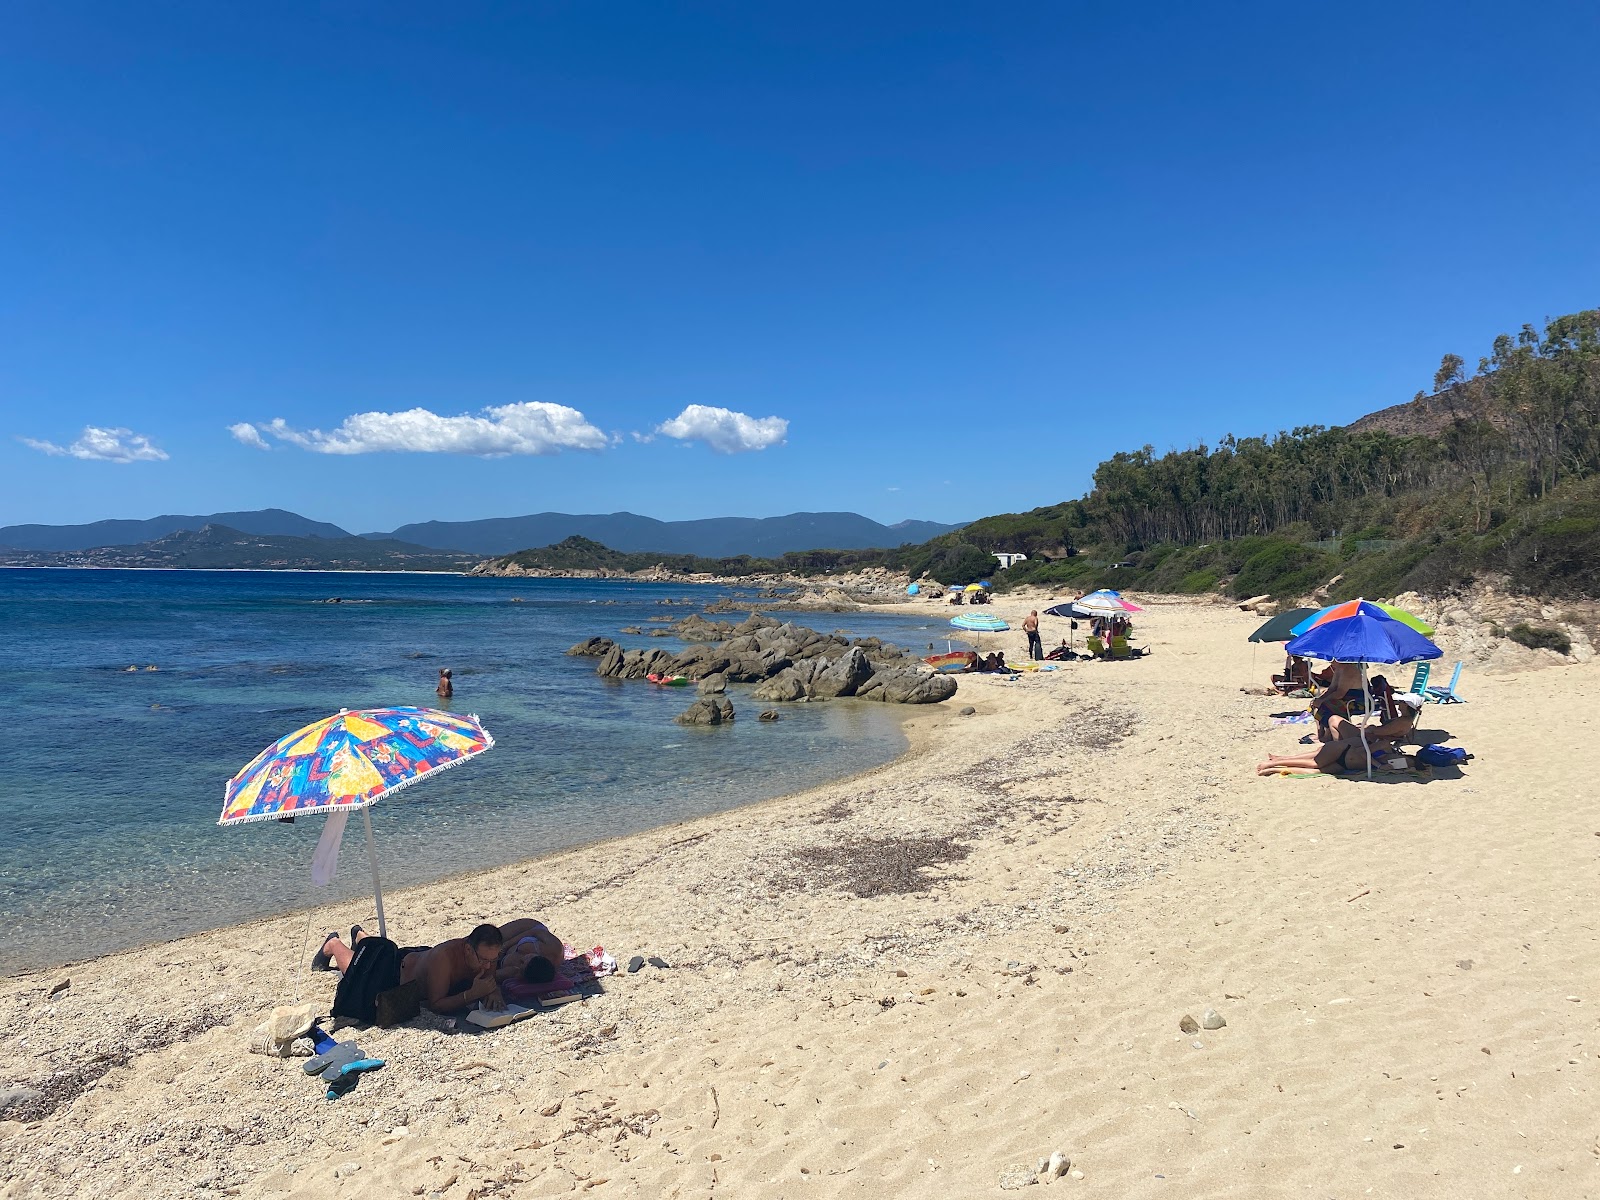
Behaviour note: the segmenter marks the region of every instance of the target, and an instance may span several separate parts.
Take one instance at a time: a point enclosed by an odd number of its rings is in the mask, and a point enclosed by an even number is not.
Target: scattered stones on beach
[[[968,716],[975,715],[977,710],[974,706],[969,705],[961,707],[958,711],[958,715],[963,716]]]
[[[1227,1024],[1225,1020],[1214,1008],[1207,1008],[1201,1017],[1201,1027],[1206,1030],[1216,1030],[1222,1028]]]
[[[1056,1150],[1049,1157],[1044,1168],[1040,1173],[1044,1175],[1047,1180],[1059,1177],[1066,1174],[1070,1166],[1069,1156],[1063,1151]]]
[[[47,993],[47,997],[54,997],[71,987],[71,978],[64,978],[52,986]]]
[[[1181,1032],[1187,1035],[1193,1035],[1198,1033],[1200,1029],[1199,1024],[1192,1015],[1186,1014],[1179,1020],[1179,1028]]]

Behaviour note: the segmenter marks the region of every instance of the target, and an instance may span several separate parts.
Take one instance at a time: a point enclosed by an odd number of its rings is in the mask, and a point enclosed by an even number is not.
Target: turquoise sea
[[[671,722],[693,694],[595,677],[592,660],[564,656],[571,643],[599,634],[630,645],[679,646],[675,639],[620,635],[619,628],[695,611],[727,589],[587,580],[521,580],[432,575],[0,569],[0,681],[11,704],[0,789],[0,975],[53,964],[344,897],[371,895],[359,820],[350,824],[335,884],[314,889],[308,867],[323,819],[218,827],[224,781],[272,740],[338,708],[438,703],[433,691],[441,665],[453,668],[457,690],[448,708],[479,715],[498,741],[488,754],[381,802],[372,810],[385,888],[422,882],[771,798],[883,763],[905,747],[897,712],[855,700],[787,707],[780,723],[760,723],[734,688],[741,719],[730,726],[689,731]],[[795,614],[816,628],[877,636],[919,649],[945,633],[942,619],[870,614]]]

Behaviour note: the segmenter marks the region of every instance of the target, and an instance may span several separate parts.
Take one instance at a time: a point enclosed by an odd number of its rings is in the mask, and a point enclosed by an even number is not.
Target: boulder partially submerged
[[[759,701],[786,702],[854,697],[892,703],[920,704],[942,702],[958,691],[953,677],[929,672],[922,663],[874,637],[850,639],[840,634],[828,634],[754,614],[736,626],[693,616],[673,627],[679,637],[695,642],[676,655],[661,649],[626,649],[606,638],[591,638],[570,648],[568,654],[598,658],[597,673],[608,678],[641,679],[651,674],[682,675],[699,682],[721,676],[721,683],[754,683],[753,698]]]

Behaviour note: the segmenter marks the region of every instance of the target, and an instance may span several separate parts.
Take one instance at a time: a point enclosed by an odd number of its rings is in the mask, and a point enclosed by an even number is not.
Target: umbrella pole
[[[366,847],[373,880],[375,904],[380,936],[387,937],[386,926],[377,861],[370,817],[370,806],[364,806],[362,810],[365,828]]]
[[[1366,778],[1373,779],[1373,752],[1366,742],[1366,724],[1373,714],[1373,696],[1366,682],[1366,665],[1363,661],[1362,668],[1362,748],[1366,753]]]

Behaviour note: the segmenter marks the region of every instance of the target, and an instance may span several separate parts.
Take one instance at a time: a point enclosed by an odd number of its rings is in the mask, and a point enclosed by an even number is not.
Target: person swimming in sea
[[[436,690],[440,699],[450,699],[453,694],[452,672],[450,668],[440,668],[438,684]]]

